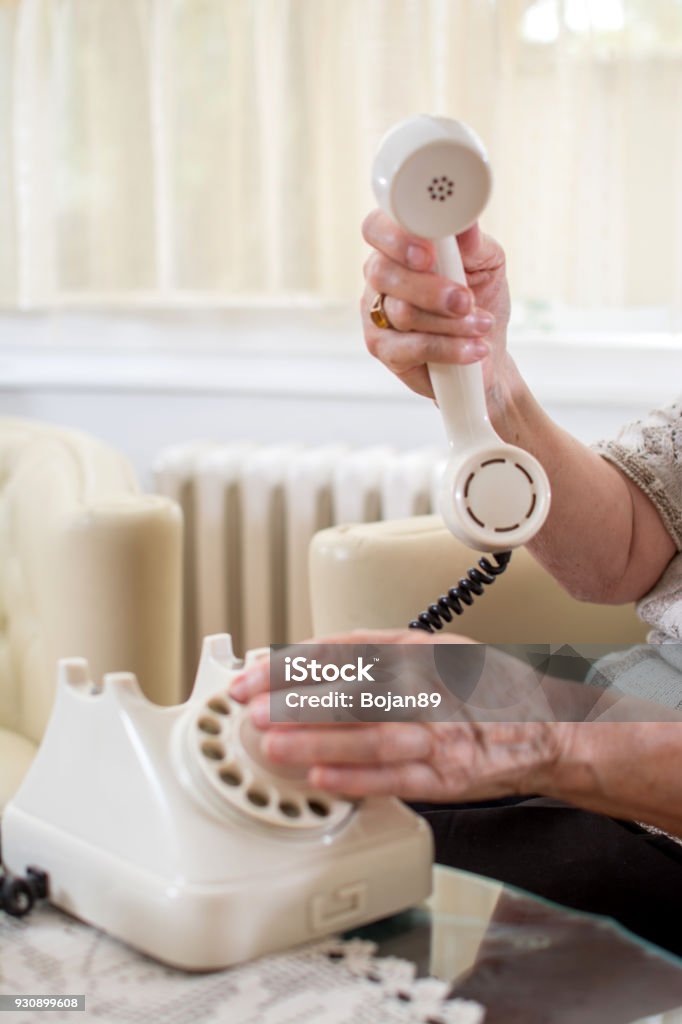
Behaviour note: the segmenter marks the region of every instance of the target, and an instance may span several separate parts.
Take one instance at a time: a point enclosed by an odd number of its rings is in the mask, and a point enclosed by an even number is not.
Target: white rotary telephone
[[[5,809],[2,822],[2,858],[8,871],[20,877],[33,865],[47,874],[48,898],[56,906],[168,964],[194,971],[221,968],[391,914],[421,901],[431,892],[432,834],[423,820],[394,798],[373,798],[353,803],[310,788],[300,770],[276,769],[261,756],[258,735],[244,707],[229,697],[229,683],[240,667],[227,634],[206,638],[195,685],[188,703],[171,707],[155,706],[144,697],[133,674],[106,675],[103,685],[94,685],[84,659],[60,661],[55,705],[43,741],[20,789]]]

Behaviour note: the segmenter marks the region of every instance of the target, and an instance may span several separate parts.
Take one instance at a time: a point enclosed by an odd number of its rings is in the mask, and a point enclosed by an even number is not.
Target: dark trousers
[[[653,835],[634,824],[598,815],[545,798],[533,797],[521,800],[509,800],[469,805],[412,805],[428,822],[434,834],[437,862],[490,877],[521,888],[545,898],[576,909],[612,917],[639,936],[682,956],[682,847],[667,837]]]

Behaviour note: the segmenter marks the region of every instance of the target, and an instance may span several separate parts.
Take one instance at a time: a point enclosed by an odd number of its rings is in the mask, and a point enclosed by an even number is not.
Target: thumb
[[[482,237],[478,222],[475,222],[473,225],[461,233],[457,235],[457,239],[462,257],[469,256],[473,256],[481,246]]]
[[[504,252],[495,240],[481,231],[477,222],[457,237],[465,270],[470,273],[479,270],[491,270],[496,269],[504,265]]]

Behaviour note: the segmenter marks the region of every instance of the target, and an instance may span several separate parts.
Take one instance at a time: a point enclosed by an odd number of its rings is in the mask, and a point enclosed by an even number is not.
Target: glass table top
[[[378,955],[402,957],[416,963],[419,975],[430,975],[452,983],[451,996],[477,1000],[487,1008],[486,1024],[628,1024],[645,1020],[651,1024],[682,1024],[682,960],[638,938],[609,919],[578,913],[507,886],[462,871],[436,866],[434,876],[434,891],[427,905],[348,933],[378,942]]]

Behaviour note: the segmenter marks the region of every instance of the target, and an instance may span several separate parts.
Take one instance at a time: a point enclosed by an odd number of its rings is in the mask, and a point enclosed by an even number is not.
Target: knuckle
[[[361,228],[362,237],[367,243],[380,249],[399,259],[403,258],[407,236],[400,226],[395,223],[383,210],[376,208],[367,214],[362,223]]]
[[[390,224],[386,229],[384,233],[385,247],[393,254],[401,257],[404,246],[404,237],[403,233],[393,222],[389,222]]]
[[[412,359],[415,364],[420,364],[429,361],[433,354],[433,344],[434,340],[433,336],[424,333],[418,332],[411,335],[411,351]]]
[[[387,260],[381,253],[374,251],[368,258],[365,264],[365,277],[368,283],[376,290],[381,290],[384,284]]]
[[[374,209],[365,216],[361,226],[361,233],[365,241],[371,244],[376,235],[376,228],[380,213],[379,209]]]
[[[373,332],[366,330],[365,333],[365,344],[369,354],[381,361],[386,362],[386,360],[381,358],[379,340]]]
[[[390,735],[387,735],[386,729],[384,723],[377,726],[374,748],[376,760],[380,763],[384,763],[390,759],[391,742]]]
[[[398,373],[404,370],[404,355],[403,357],[401,346],[394,344],[387,344],[386,339],[380,336],[372,341],[372,347],[367,346],[371,354],[392,372]]]
[[[414,321],[414,310],[410,303],[401,299],[390,299],[388,312],[390,321],[396,329],[400,331],[409,331]]]
[[[359,304],[359,310],[362,318],[366,326],[371,326],[371,321],[369,318],[369,311],[375,295],[375,291],[369,284],[364,290],[360,297]]]
[[[390,763],[396,760],[399,750],[398,738],[395,728],[392,723],[383,723],[378,726],[375,746],[376,756],[380,763]]]

